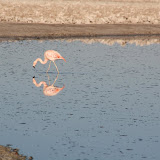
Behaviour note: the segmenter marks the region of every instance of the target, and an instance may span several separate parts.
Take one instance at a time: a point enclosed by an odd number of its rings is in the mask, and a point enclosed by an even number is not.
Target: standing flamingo
[[[66,62],[66,61],[57,51],[51,50],[47,50],[44,54],[44,60],[43,62],[41,58],[37,58],[33,63],[33,65],[34,69],[36,65],[39,60],[41,62],[39,63],[46,64],[49,59],[50,61],[49,67],[47,71],[47,73],[50,68],[51,61],[52,62],[53,62],[56,68],[58,73],[59,73],[57,65],[55,64],[55,60],[62,59]]]

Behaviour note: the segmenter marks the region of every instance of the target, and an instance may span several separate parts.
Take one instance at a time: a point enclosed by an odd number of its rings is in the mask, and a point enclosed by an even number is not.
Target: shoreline
[[[52,0],[35,0],[37,1],[29,0],[18,0],[14,1],[10,0],[0,0],[0,7],[1,11],[0,16],[0,41],[19,40],[32,40],[55,39],[68,39],[91,38],[115,38],[134,37],[138,38],[143,36],[144,37],[156,36],[158,39],[160,35],[160,0],[135,0],[137,1],[131,0],[81,0],[77,2],[76,0],[62,0],[58,1]]]
[[[68,39],[89,38],[95,38],[110,37],[114,38],[127,37],[149,37],[153,36],[159,38],[160,36],[160,25],[142,24],[48,24],[28,23],[0,23],[0,41],[19,40],[28,40],[59,39]]]

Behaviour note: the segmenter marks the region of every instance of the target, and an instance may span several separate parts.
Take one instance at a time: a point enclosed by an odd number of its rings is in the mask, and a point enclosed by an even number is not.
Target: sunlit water
[[[90,44],[85,44],[79,41],[70,43],[65,41],[45,41],[41,43],[37,41],[21,41],[19,42],[6,42],[0,43],[0,78],[1,82],[0,93],[0,145],[5,145],[10,144],[15,148],[19,148],[21,153],[28,156],[32,156],[37,160],[127,160],[131,159],[138,160],[142,159],[153,160],[159,160],[160,156],[160,53],[160,45],[156,44],[141,47],[127,44],[124,48],[117,44],[109,46],[98,43]],[[54,85],[55,87],[66,87],[56,95],[48,97],[43,94],[43,87],[37,87],[32,83],[34,75],[36,82],[45,81],[48,85],[53,83],[57,75],[56,69],[52,63],[48,76],[46,73],[49,63],[43,65],[38,63],[35,70],[32,66],[34,60],[39,57],[43,59],[43,53],[50,48],[56,50],[66,59],[66,63],[62,60],[56,61],[60,73]]]

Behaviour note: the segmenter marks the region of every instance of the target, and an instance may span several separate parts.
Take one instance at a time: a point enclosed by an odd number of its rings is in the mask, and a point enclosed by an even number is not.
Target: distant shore
[[[43,39],[68,38],[92,38],[120,36],[160,36],[160,0],[135,0],[137,1],[129,0],[82,0],[78,1],[74,0],[62,0],[58,1],[54,0],[35,0],[37,1],[29,0],[0,0],[0,41],[9,40]]]

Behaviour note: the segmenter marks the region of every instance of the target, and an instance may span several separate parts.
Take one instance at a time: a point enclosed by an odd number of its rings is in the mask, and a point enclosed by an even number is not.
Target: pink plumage
[[[33,63],[33,65],[34,69],[36,65],[39,60],[41,64],[46,64],[48,60],[52,61],[54,64],[56,68],[58,73],[59,73],[58,68],[55,63],[55,60],[62,59],[66,62],[66,61],[57,51],[51,50],[47,50],[44,54],[44,62],[41,58],[37,58]],[[49,63],[49,67],[47,71],[49,70],[50,66],[50,65]]]

